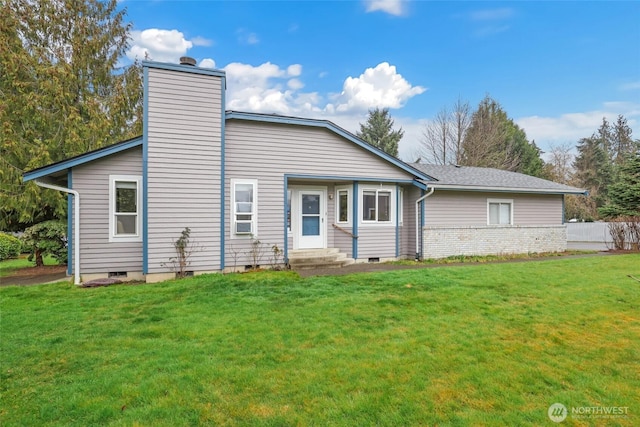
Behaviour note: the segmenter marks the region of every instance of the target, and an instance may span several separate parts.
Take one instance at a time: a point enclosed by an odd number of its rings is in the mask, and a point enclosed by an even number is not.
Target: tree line
[[[542,152],[533,141],[529,141],[524,130],[511,119],[497,101],[487,95],[473,111],[467,102],[459,99],[450,107],[444,107],[423,127],[420,146],[416,154],[416,161],[433,164],[487,167],[517,172],[588,190],[587,196],[567,196],[565,206],[567,218],[585,221],[614,218],[624,216],[640,216],[640,140],[634,140],[626,118],[620,114],[614,123],[609,123],[605,117],[600,127],[589,137],[580,139],[576,145],[568,144],[552,147],[545,162]],[[398,156],[398,144],[404,134],[402,129],[396,130],[388,109],[376,108],[370,111],[366,122],[361,125],[357,136],[393,156]]]

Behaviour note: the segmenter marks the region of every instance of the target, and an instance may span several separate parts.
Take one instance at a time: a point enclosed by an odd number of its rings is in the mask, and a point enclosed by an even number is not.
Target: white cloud
[[[131,31],[132,43],[131,48],[127,51],[126,56],[131,60],[148,58],[155,61],[166,62],[178,62],[179,58],[185,55],[188,49],[192,48],[194,44],[192,41],[186,39],[183,33],[177,30],[168,30],[152,28],[141,31]],[[197,42],[202,43],[204,39],[200,38]]]
[[[497,9],[490,9],[480,10],[474,11],[469,14],[469,18],[473,21],[488,21],[503,20],[511,18],[514,14],[514,10],[510,8],[499,8]]]
[[[305,85],[297,78],[290,79],[289,77],[298,76],[302,73],[302,66],[298,64],[293,64],[284,69],[275,64],[269,62],[256,66],[240,63],[230,63],[224,69],[227,75],[228,90],[227,97],[227,109],[257,112],[287,114],[295,114],[299,111],[308,111],[316,107],[310,100],[318,101],[308,95],[303,101],[301,98],[303,94],[296,92]]]
[[[204,38],[204,37],[197,36],[191,39],[191,41],[194,46],[201,46],[208,47],[213,45],[213,41],[209,39]]]
[[[608,102],[603,104],[603,109],[584,112],[569,113],[554,117],[529,116],[517,119],[516,123],[525,130],[529,140],[535,140],[537,145],[544,151],[548,150],[551,145],[568,142],[575,143],[582,138],[591,136],[601,124],[604,116],[610,122],[614,122],[620,113],[627,118],[629,126],[633,129],[637,127],[640,116],[640,104],[636,104],[624,102]]]
[[[214,68],[216,67],[214,59],[206,58],[202,60],[201,61],[198,66],[204,68]]]
[[[472,11],[466,17],[468,20],[473,22],[480,26],[474,30],[474,35],[477,37],[485,37],[504,32],[510,29],[511,26],[504,22],[511,19],[516,14],[513,8],[498,8],[496,9],[488,9]]]
[[[366,12],[371,12],[380,11],[396,16],[400,16],[405,14],[407,1],[405,0],[364,0]]]
[[[292,64],[294,65],[290,65],[287,69],[287,72],[289,76],[296,77],[300,76],[302,72],[302,66],[299,64]]]
[[[256,33],[251,32],[243,28],[239,28],[236,32],[237,37],[239,44],[246,44],[251,45],[258,44],[260,41]]]
[[[634,81],[636,82],[631,82],[620,85],[619,89],[623,91],[627,91],[636,90],[640,89],[640,81]]]
[[[304,87],[304,85],[299,79],[293,78],[295,79],[291,79],[287,82],[287,86],[291,89],[294,90],[298,90]]]
[[[345,112],[352,111],[365,111],[373,107],[388,108],[401,108],[407,100],[426,91],[425,87],[413,86],[399,74],[396,71],[396,67],[385,62],[379,64],[374,68],[369,68],[357,78],[349,77],[344,81],[342,93],[335,96],[335,103],[327,105],[329,111]]]

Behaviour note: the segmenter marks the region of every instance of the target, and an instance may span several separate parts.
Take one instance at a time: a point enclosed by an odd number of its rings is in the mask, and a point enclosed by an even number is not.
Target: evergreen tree
[[[624,162],[620,166],[615,181],[608,187],[609,200],[604,206],[599,209],[599,213],[606,218],[612,218],[620,216],[640,216],[640,143],[637,142],[631,145],[636,147],[635,153],[627,155]]]
[[[142,89],[140,65],[136,64],[126,69],[120,68],[118,64],[128,46],[130,24],[124,23],[125,11],[119,9],[117,0],[80,0],[69,2],[58,0],[7,0],[0,4],[0,94],[0,200],[0,229],[17,230],[48,219],[64,218],[66,209],[65,196],[57,192],[39,189],[32,183],[23,184],[21,175],[25,171],[67,158],[141,133]]]
[[[376,108],[369,111],[369,115],[366,124],[360,124],[360,131],[356,134],[359,138],[391,155],[397,158],[398,154],[398,144],[404,134],[402,128],[396,131],[393,130],[394,120],[391,119],[388,108],[381,109]]]
[[[608,202],[608,189],[613,180],[614,168],[610,153],[612,145],[612,130],[607,120],[603,117],[603,122],[596,132],[591,137],[581,139],[578,143],[577,148],[578,154],[574,162],[574,185],[588,190],[589,194],[583,204],[581,215],[584,219],[594,219],[598,217],[598,210]]]
[[[477,110],[472,114],[471,123],[465,135],[462,145],[461,164],[469,166],[489,167],[523,173],[535,176],[543,176],[544,163],[540,157],[540,151],[534,143],[529,143],[525,132],[509,118],[498,102],[487,96],[480,102]]]
[[[635,144],[632,138],[632,129],[627,125],[627,120],[623,115],[619,115],[614,125],[611,133],[612,139],[610,150],[611,157],[615,163],[619,165],[623,163],[633,152]]]

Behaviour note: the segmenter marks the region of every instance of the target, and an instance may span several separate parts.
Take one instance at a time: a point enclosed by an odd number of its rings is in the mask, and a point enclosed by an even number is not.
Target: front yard
[[[221,425],[553,425],[546,412],[552,403],[563,403],[570,412],[563,425],[640,425],[640,283],[629,276],[640,277],[640,254],[532,262],[423,269],[333,277],[301,278],[290,272],[212,275],[153,285],[129,285],[84,289],[67,284],[0,288],[0,424],[4,426],[33,425],[142,425],[146,426]],[[612,418],[591,418],[570,411],[584,407],[626,408],[626,413]]]

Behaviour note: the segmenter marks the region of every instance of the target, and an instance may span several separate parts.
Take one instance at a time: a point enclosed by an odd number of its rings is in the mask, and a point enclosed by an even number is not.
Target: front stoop
[[[338,268],[352,264],[355,262],[352,258],[348,258],[346,254],[342,253],[336,248],[329,248],[327,249],[305,249],[289,251],[289,264],[293,270],[301,270],[321,268]]]

